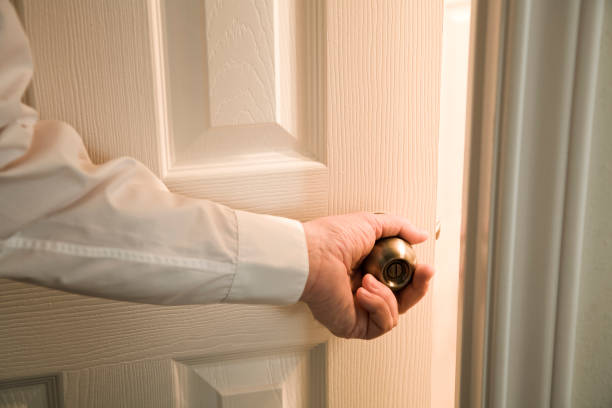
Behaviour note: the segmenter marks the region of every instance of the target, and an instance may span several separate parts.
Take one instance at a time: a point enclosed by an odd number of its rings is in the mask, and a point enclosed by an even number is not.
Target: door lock
[[[415,251],[409,243],[398,237],[378,239],[370,253],[364,260],[361,266],[363,273],[369,273],[373,275],[380,281],[394,291],[399,291],[411,282],[417,263]]]

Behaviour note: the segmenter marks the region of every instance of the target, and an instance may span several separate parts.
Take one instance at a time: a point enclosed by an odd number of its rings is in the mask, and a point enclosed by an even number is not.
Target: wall
[[[606,5],[598,78],[598,85],[589,181],[587,211],[585,225],[583,260],[582,265],[577,339],[574,368],[573,407],[612,407],[612,217],[610,213],[612,208],[612,119],[612,2],[608,1]]]

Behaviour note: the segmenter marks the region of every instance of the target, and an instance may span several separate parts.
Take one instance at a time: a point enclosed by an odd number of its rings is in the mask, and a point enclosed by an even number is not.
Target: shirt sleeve
[[[32,74],[32,64],[28,43],[14,11],[7,0],[0,0],[0,277],[24,281],[72,292],[107,298],[159,304],[244,303],[289,304],[299,300],[308,275],[308,257],[302,223],[289,219],[234,210],[219,204],[170,193],[161,181],[141,163],[131,158],[120,158],[98,166],[92,163],[78,133],[67,124],[55,121],[39,121],[35,111],[20,102]]]

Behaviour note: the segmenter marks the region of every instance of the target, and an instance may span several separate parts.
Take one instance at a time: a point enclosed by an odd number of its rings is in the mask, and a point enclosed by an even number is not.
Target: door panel
[[[324,77],[324,8],[321,0],[245,1],[241,0],[217,1],[188,0],[179,2],[167,1],[160,3],[152,20],[154,42],[161,45],[158,54],[160,109],[166,113],[161,115],[164,124],[162,138],[165,149],[164,180],[173,191],[225,203],[233,207],[303,219],[308,219],[327,214],[328,174],[326,160]]]
[[[439,79],[443,2],[288,1],[114,0],[57,0],[53,2],[17,1],[35,56],[36,74],[27,100],[41,112],[41,117],[67,121],[81,133],[96,163],[127,154],[136,157],[162,178],[171,190],[187,195],[210,199],[238,208],[306,220],[330,213],[383,210],[406,215],[417,225],[433,231],[435,221]],[[228,305],[161,307],[95,299],[9,281],[0,281],[0,380],[59,373],[66,406],[192,406],[206,402],[230,406],[307,406],[358,407],[429,406],[431,398],[431,295],[406,314],[395,331],[373,342],[334,340],[311,316],[304,304],[287,307]],[[419,259],[432,264],[434,247],[432,242],[417,247]]]
[[[42,376],[44,377],[23,378],[0,382],[0,407],[51,408],[56,408],[60,407],[60,395],[59,380],[58,376]]]

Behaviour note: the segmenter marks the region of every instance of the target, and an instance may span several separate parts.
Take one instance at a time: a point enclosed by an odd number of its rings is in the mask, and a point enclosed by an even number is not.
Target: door
[[[56,1],[15,0],[35,54],[35,78],[26,99],[39,110],[42,118],[63,120],[73,125],[82,135],[95,163],[128,154],[142,161],[175,192],[216,201],[241,209],[307,220],[320,216],[356,211],[387,211],[405,215],[433,234],[436,213],[437,151],[442,23],[442,1],[386,2],[303,0],[204,0]],[[225,305],[166,307],[126,303],[75,295],[10,281],[0,281],[0,405],[50,407],[63,399],[64,406],[188,407],[201,406],[244,407],[430,407],[432,398],[432,294],[403,316],[396,330],[372,342],[335,339],[312,318],[305,304],[288,307]],[[433,264],[433,240],[416,247],[419,260]]]

